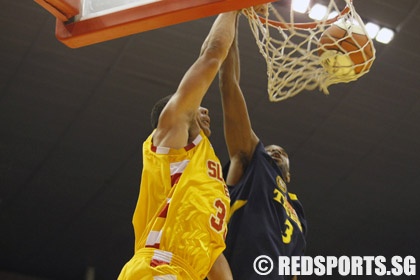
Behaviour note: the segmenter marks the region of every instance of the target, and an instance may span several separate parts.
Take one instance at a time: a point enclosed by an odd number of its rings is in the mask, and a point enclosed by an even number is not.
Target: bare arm
[[[177,148],[183,147],[188,143],[189,131],[190,125],[194,122],[197,111],[205,94],[210,86],[227,54],[233,40],[235,31],[235,24],[237,11],[222,14],[216,19],[202,47],[201,53],[199,57],[188,70],[181,81],[177,90],[162,112],[159,121],[158,126],[153,139],[155,145]]]
[[[236,36],[228,54],[228,55],[221,68],[219,74],[220,87],[222,98],[224,117],[224,124],[225,138],[231,162],[227,180],[227,185],[234,185],[239,181],[244,171],[252,157],[259,139],[255,134],[252,129],[245,101],[239,83],[240,72],[239,51]]]
[[[208,280],[233,280],[233,277],[228,263],[226,259],[222,253],[216,260],[211,269],[207,277]]]

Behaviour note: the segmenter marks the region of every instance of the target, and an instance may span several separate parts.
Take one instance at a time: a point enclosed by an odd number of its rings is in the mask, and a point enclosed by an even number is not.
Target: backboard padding
[[[151,30],[198,19],[215,15],[225,12],[235,10],[239,10],[243,8],[269,2],[268,0],[163,0],[118,11],[90,18],[66,22],[57,19],[56,24],[56,36],[59,41],[72,48],[76,48]]]

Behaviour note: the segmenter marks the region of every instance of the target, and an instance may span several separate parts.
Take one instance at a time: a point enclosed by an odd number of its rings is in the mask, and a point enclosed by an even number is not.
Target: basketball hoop
[[[329,94],[328,87],[334,84],[354,81],[368,72],[375,57],[375,51],[372,40],[368,36],[363,22],[355,10],[351,0],[325,0],[329,4],[324,6],[325,16],[314,21],[308,14],[297,14],[290,9],[289,1],[284,0],[270,3],[264,16],[257,14],[253,7],[243,9],[243,13],[248,19],[252,31],[260,51],[267,63],[268,87],[269,100],[275,102],[285,100],[305,90],[320,90],[325,94]],[[344,31],[339,37],[328,29],[333,26]]]

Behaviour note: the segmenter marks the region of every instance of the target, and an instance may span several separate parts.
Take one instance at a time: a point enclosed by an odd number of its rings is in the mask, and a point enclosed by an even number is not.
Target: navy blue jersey
[[[234,186],[228,186],[231,198],[231,213],[226,240],[227,246],[224,253],[230,265],[234,279],[246,280],[255,279],[291,279],[291,276],[279,276],[277,263],[279,256],[299,256],[303,255],[306,243],[305,239],[306,223],[302,206],[295,195],[288,192],[286,185],[282,178],[280,169],[266,152],[261,141],[257,146],[251,161],[238,184]],[[255,259],[262,254],[268,256],[273,260],[274,268],[269,275],[261,276],[254,271],[253,264]]]

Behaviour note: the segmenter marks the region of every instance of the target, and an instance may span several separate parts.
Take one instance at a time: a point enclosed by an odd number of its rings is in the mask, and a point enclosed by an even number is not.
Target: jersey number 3
[[[212,228],[218,232],[222,231],[223,229],[224,222],[226,217],[226,206],[222,200],[220,199],[216,199],[214,202],[214,206],[216,210],[217,211],[215,215],[213,214],[211,215],[210,220],[210,224]]]
[[[294,229],[293,226],[289,220],[290,219],[286,219],[285,224],[285,228],[287,229],[283,232],[282,237],[283,243],[288,244],[291,242],[291,238],[293,234]]]

